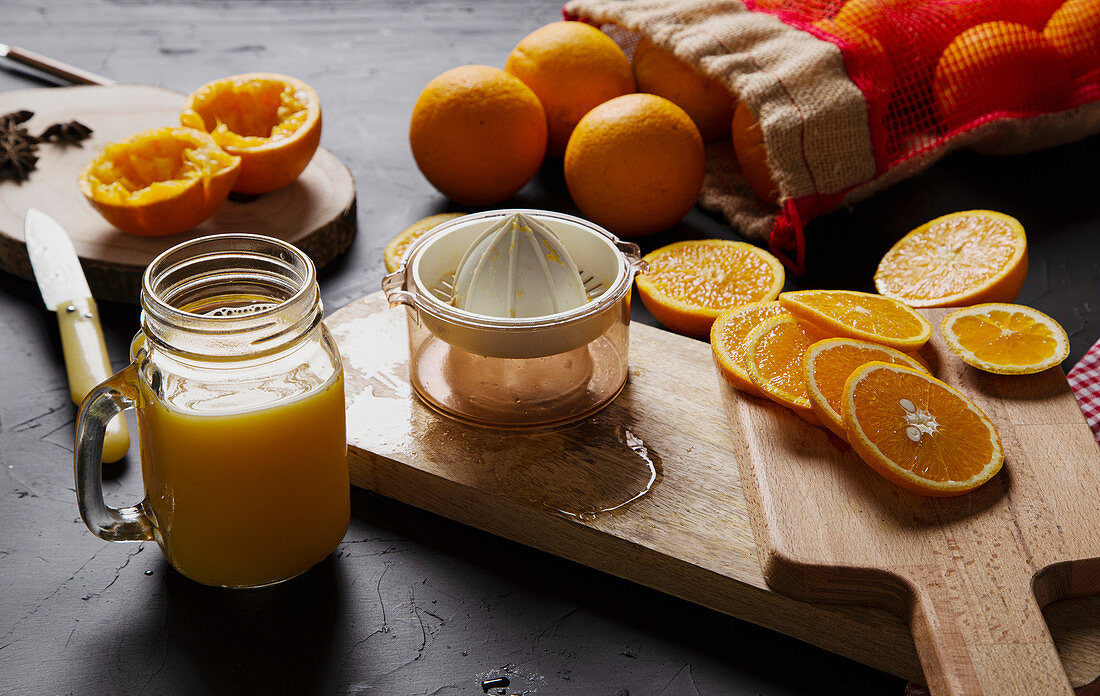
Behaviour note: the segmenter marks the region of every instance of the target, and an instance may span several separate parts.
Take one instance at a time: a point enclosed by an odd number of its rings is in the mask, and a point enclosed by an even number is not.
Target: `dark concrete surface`
[[[353,519],[345,541],[331,558],[299,579],[266,591],[234,592],[202,587],[174,573],[153,544],[107,544],[90,535],[77,516],[71,469],[74,406],[70,403],[55,322],[32,283],[0,275],[0,694],[482,694],[482,681],[504,674],[511,685],[492,694],[708,695],[731,694],[901,694],[903,681],[774,633],[363,492],[353,491]],[[5,0],[0,6],[0,39],[126,82],[151,83],[187,92],[211,78],[257,70],[294,74],[317,87],[326,108],[323,144],[351,167],[359,187],[359,236],[348,254],[322,273],[322,291],[329,312],[379,287],[382,248],[391,236],[418,217],[454,208],[418,174],[406,145],[407,120],[417,93],[433,76],[458,64],[502,65],[509,50],[526,32],[558,18],[560,3],[500,0],[481,2],[237,2],[122,0]],[[906,231],[935,216],[960,209],[993,208],[1019,217],[1030,234],[1031,271],[1020,299],[1056,317],[1071,335],[1073,350],[1067,370],[1100,334],[1100,184],[1096,174],[1100,138],[1031,155],[997,158],[957,153],[910,182],[808,226],[809,274],[788,286],[870,289],[873,269],[884,251]],[[134,306],[106,304],[101,308],[109,351],[119,369],[138,320]],[[104,470],[109,504],[131,504],[142,495],[136,448],[129,458]],[[512,203],[575,212],[552,164]],[[719,221],[696,210],[676,229],[641,241],[645,249],[690,236],[738,237]],[[50,81],[0,70],[0,90],[49,85]],[[636,302],[636,320],[652,321]]]

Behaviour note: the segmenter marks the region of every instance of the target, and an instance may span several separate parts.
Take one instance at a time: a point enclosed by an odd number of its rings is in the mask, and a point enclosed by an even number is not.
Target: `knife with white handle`
[[[24,231],[26,245],[32,268],[46,307],[57,313],[64,358],[72,399],[78,406],[93,388],[112,374],[97,310],[71,240],[59,224],[43,212],[30,208],[26,213]],[[128,431],[123,418],[115,418],[109,425],[105,433],[102,458],[104,462],[114,462],[124,457],[129,447]]]

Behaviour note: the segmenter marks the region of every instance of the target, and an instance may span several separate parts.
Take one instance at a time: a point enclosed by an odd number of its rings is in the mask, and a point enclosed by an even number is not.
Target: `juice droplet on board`
[[[519,453],[507,446],[509,464],[497,470],[498,479],[527,501],[571,518],[590,521],[603,514],[621,512],[650,493],[663,476],[660,456],[629,428],[611,425],[606,413],[598,415],[575,426],[538,435],[518,446],[530,445],[532,451]],[[576,448],[578,442],[587,443],[587,448]]]

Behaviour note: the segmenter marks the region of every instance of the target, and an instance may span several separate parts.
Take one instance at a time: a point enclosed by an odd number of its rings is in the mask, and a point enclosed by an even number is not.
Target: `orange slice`
[[[997,303],[988,303],[958,310],[947,315],[941,323],[941,332],[950,349],[966,363],[984,371],[1000,374],[1033,374],[1058,365],[1068,356],[1070,348],[1066,332],[1055,320],[1043,313],[1023,305]]]
[[[891,348],[867,341],[845,338],[830,338],[815,343],[805,352],[802,367],[811,406],[823,424],[842,439],[847,439],[840,411],[845,382],[855,369],[870,362],[877,361],[906,366],[927,374],[927,368],[911,356]]]
[[[880,362],[872,362],[857,368],[846,381],[841,402],[841,413],[848,441],[863,460],[881,475],[902,487],[929,496],[955,496],[977,488],[997,473],[1003,464],[1004,455],[998,432],[986,415],[962,393],[930,375],[906,367]]]
[[[463,213],[442,213],[425,217],[406,228],[392,239],[386,246],[384,250],[384,260],[387,271],[391,273],[397,270],[405,253],[410,246],[426,232],[445,222],[463,215]]]
[[[810,402],[806,381],[803,375],[802,366],[804,355],[813,343],[826,337],[814,327],[800,323],[790,314],[770,317],[750,332],[745,341],[747,371],[754,385],[766,396],[777,403],[787,407],[811,423],[820,424]]]
[[[1024,228],[1015,218],[993,211],[976,210],[949,214],[935,219],[911,231],[894,245],[881,261],[875,274],[875,286],[880,294],[897,299],[912,307],[955,307],[987,302],[1009,302],[1015,299],[1023,285],[1028,269],[1027,243]]]
[[[188,230],[210,217],[228,195],[240,171],[241,159],[224,153],[208,134],[193,129],[168,127],[141,132],[121,141],[108,144],[100,154],[86,165],[78,178],[81,192],[105,219],[123,232],[143,236],[165,236]]]
[[[754,302],[775,300],[784,284],[784,270],[778,259],[766,251],[747,243],[716,239],[681,241],[658,249],[643,257],[650,269],[636,280],[642,302],[658,321],[671,330],[694,337],[705,338],[718,315],[731,308]]]
[[[762,397],[766,395],[752,382],[748,369],[745,340],[751,331],[771,317],[791,315],[775,300],[764,302],[755,302],[723,312],[711,327],[710,342],[716,365],[724,379],[736,388],[747,393]]]
[[[806,290],[783,293],[778,300],[798,318],[816,324],[828,334],[872,341],[905,351],[917,351],[931,337],[932,325],[911,308],[894,299],[868,293],[839,290]]]
[[[321,132],[321,110],[319,97],[315,90],[304,82],[288,76],[270,73],[250,73],[215,80],[199,88],[188,97],[180,118],[182,125],[209,132],[220,147],[228,153],[242,158],[241,173],[233,190],[245,194],[261,194],[282,188],[293,182],[308,165],[319,144]]]

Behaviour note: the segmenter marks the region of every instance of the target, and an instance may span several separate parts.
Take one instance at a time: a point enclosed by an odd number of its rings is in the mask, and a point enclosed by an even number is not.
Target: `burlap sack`
[[[849,74],[840,47],[826,39],[816,37],[788,13],[769,14],[759,10],[753,0],[572,0],[563,7],[566,18],[584,20],[609,32],[629,53],[640,34],[667,49],[705,75],[719,80],[758,115],[773,175],[781,193],[781,209],[759,200],[741,174],[729,141],[708,144],[707,174],[699,203],[705,208],[722,213],[730,224],[752,239],[764,241],[796,271],[803,266],[802,226],[810,219],[843,204],[853,203],[918,172],[954,148],[966,146],[993,153],[1016,153],[1070,142],[1100,131],[1100,100],[1095,98],[1076,108],[1024,118],[998,118],[949,133],[912,138],[901,151],[884,155],[881,134],[873,138],[872,123],[882,127],[882,117],[872,122],[867,97]],[[894,70],[904,70],[895,57]]]

